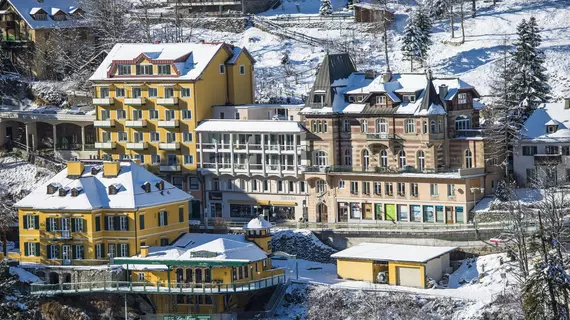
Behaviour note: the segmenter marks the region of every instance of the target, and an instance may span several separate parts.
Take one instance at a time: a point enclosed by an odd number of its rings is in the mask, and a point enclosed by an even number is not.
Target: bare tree
[[[18,217],[17,210],[13,207],[14,203],[9,197],[5,197],[0,200],[0,237],[2,242],[3,248],[3,253],[6,258],[8,254],[8,245],[7,236],[11,228],[18,224]]]
[[[150,43],[153,41],[151,33],[153,24],[151,19],[150,12],[151,7],[152,9],[153,0],[138,0],[138,7],[139,11],[135,13],[139,21],[142,28],[145,42]]]
[[[450,28],[451,36],[452,40],[455,36],[454,27],[454,0],[451,0],[450,3],[449,7],[450,23]]]
[[[462,39],[461,43],[463,44],[465,41],[465,36],[464,19],[464,0],[459,0],[460,2],[460,15],[461,23]]]
[[[472,5],[471,14],[472,18],[475,18],[476,16],[476,0],[472,0]]]

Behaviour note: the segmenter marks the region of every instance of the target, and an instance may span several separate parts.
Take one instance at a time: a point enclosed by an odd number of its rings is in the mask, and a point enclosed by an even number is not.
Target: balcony
[[[125,122],[125,126],[127,127],[134,128],[142,128],[147,126],[147,124],[146,120],[129,120]]]
[[[386,141],[396,139],[401,139],[398,135],[391,133],[367,133],[366,135],[366,139],[370,141]]]
[[[484,135],[484,130],[480,129],[464,129],[460,130],[456,130],[454,136],[451,138],[462,139],[467,139],[465,138],[474,139],[482,139]]]
[[[144,150],[148,148],[147,142],[129,142],[126,144],[126,148],[130,150]]]
[[[484,174],[486,169],[482,168],[427,168],[423,170],[420,170],[413,167],[408,167],[401,169],[397,168],[373,166],[366,168],[347,166],[307,166],[304,170],[305,173],[367,173],[388,174],[395,175],[412,173],[421,175],[422,174],[428,175],[430,174],[434,175],[447,173],[448,174],[456,173],[457,177],[461,177]]]
[[[108,142],[97,142],[95,143],[95,147],[96,149],[107,150],[111,150],[116,148],[116,143],[114,142],[110,142],[110,141]]]
[[[180,149],[180,143],[178,142],[172,142],[168,143],[159,143],[159,149],[162,150],[176,150]]]
[[[141,106],[145,104],[145,99],[141,97],[137,97],[139,98],[125,98],[124,100],[124,104],[126,105],[137,106]]]
[[[160,167],[160,171],[167,172],[177,172],[181,171],[181,166],[179,165],[161,165]]]
[[[56,231],[51,231],[52,235],[51,239],[54,240],[71,240],[72,238],[71,231],[69,230],[58,230]]]
[[[110,128],[115,126],[115,120],[111,119],[106,119],[108,120],[95,120],[94,123],[94,127],[99,128]]]
[[[163,128],[177,128],[179,125],[179,121],[177,120],[160,120],[162,121],[158,121],[158,127]]]
[[[554,154],[535,154],[534,157],[534,165],[537,166],[554,166],[558,165],[562,163],[562,155],[558,153]]]
[[[158,98],[156,101],[158,105],[169,106],[173,106],[178,105],[178,98],[174,97],[170,97],[172,98]]]
[[[105,97],[107,98],[93,98],[93,105],[108,106],[113,105],[114,103],[114,99],[110,97]]]
[[[11,20],[7,21],[0,21],[0,27],[3,29],[14,29],[15,27],[15,22],[14,20]]]

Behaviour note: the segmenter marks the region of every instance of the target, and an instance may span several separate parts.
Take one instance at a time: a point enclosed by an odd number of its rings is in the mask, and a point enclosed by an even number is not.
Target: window
[[[430,131],[432,134],[437,132],[436,129],[436,124],[435,120],[431,120],[430,125]]]
[[[556,125],[547,125],[546,128],[546,132],[549,133],[553,133],[557,131],[558,126]]]
[[[145,281],[145,272],[139,272],[137,275],[137,281],[141,282]]]
[[[345,181],[341,179],[342,180],[339,180],[338,184],[338,188],[340,189],[344,189],[345,187]]]
[[[191,96],[191,92],[190,88],[181,88],[181,96],[184,97],[189,97]]]
[[[192,190],[199,190],[200,188],[200,183],[197,177],[189,177],[189,189]]]
[[[570,146],[562,146],[562,155],[569,156],[570,154]]]
[[[362,182],[362,186],[363,194],[369,195],[370,193],[370,183],[368,182]]]
[[[326,120],[321,121],[323,122],[323,132],[325,132],[325,134],[328,130],[328,124]]]
[[[401,196],[405,196],[406,194],[405,187],[405,183],[398,183],[397,185],[398,191],[398,195]]]
[[[160,155],[156,154],[152,154],[154,155],[151,155],[151,163],[154,164],[159,164],[161,163],[161,159]]]
[[[239,67],[240,75],[245,75],[246,71],[246,69],[244,65],[240,65]]]
[[[459,93],[458,96],[458,104],[467,104],[467,93]]]
[[[34,229],[38,230],[39,228],[39,216],[27,215],[24,221],[24,229],[26,229],[31,230],[29,229]]]
[[[376,96],[376,104],[378,104],[385,105],[386,103],[386,96]]]
[[[430,195],[433,197],[437,197],[438,195],[438,184],[430,184]]]
[[[136,75],[153,75],[153,65],[142,65],[138,64],[140,65],[136,65]]]
[[[350,120],[346,119],[343,122],[343,132],[350,132]]]
[[[410,183],[410,192],[411,196],[416,197],[418,197],[419,193],[418,195],[418,184],[416,183]]]
[[[132,93],[132,97],[135,98],[140,98],[142,96],[142,92],[141,88],[133,88],[131,92]]]
[[[115,230],[115,217],[113,216],[106,216],[105,219],[106,224],[105,229],[106,230]]]
[[[168,224],[167,221],[167,212],[165,211],[160,211],[159,214],[159,226],[166,226]]]
[[[144,230],[145,226],[145,217],[142,213],[140,216],[139,214],[139,228],[140,230]]]
[[[154,120],[158,119],[158,110],[154,109],[149,109],[149,119]]]
[[[455,197],[455,185],[453,184],[448,184],[447,187],[447,193],[448,197]]]
[[[315,159],[317,167],[318,166],[327,166],[328,162],[328,158],[326,153],[323,151],[317,151],[316,154]]]
[[[171,75],[171,66],[168,64],[161,64],[159,65],[158,66],[158,74],[161,75]]]
[[[269,182],[268,180],[264,180],[263,183],[263,190],[265,191],[269,191]]]
[[[142,115],[142,110],[139,110],[136,109],[132,110],[132,120],[141,120],[143,118]]]
[[[96,259],[102,259],[104,256],[104,245],[102,244],[96,244],[95,249],[95,255]]]
[[[386,149],[382,149],[380,152],[380,163],[381,167],[386,168],[388,164],[388,158]]]
[[[159,132],[150,132],[150,141],[153,142],[159,142],[160,140],[160,136]]]
[[[73,245],[73,254],[74,254],[73,258],[79,260],[84,259],[84,249],[83,245]]]
[[[354,103],[353,102],[355,101],[354,96],[348,96],[348,102]]]
[[[97,232],[101,231],[101,218],[100,216],[96,216],[95,219],[95,231]]]
[[[413,119],[406,119],[405,122],[405,133],[415,133],[415,120]]]
[[[115,256],[115,244],[108,244],[108,254],[109,258],[114,258]]]
[[[181,118],[184,120],[188,120],[192,119],[192,114],[191,110],[182,110],[182,114]]]
[[[455,130],[461,130],[470,129],[471,127],[471,120],[468,116],[462,115],[460,115],[456,117],[455,122]]]
[[[57,245],[47,245],[47,249],[48,259],[58,259],[59,257],[59,246]]]
[[[469,149],[465,151],[465,167],[468,168],[472,168],[473,166],[473,160],[472,153]]]
[[[259,181],[255,180],[250,181],[252,182],[252,191],[257,191],[258,189],[258,182]]]
[[[118,141],[122,142],[127,141],[127,133],[125,132],[118,132]]]
[[[128,217],[126,216],[120,216],[119,219],[119,230],[122,231],[128,231]]]
[[[415,102],[416,98],[416,96],[414,95],[403,95],[403,102],[413,102],[411,103]]]
[[[374,182],[373,189],[374,187],[374,194],[379,195],[381,195],[381,183],[379,182]]]
[[[126,117],[126,111],[123,109],[119,109],[116,111],[117,117],[117,119],[122,120],[124,120]]]
[[[423,134],[427,134],[428,132],[428,122],[424,120],[423,123]]]
[[[84,220],[81,218],[72,218],[72,223],[73,223],[72,227],[72,231],[75,232],[83,232],[84,230]]]
[[[323,180],[321,179],[316,182],[316,189],[317,193],[321,194],[322,193],[326,192],[326,182]]]
[[[240,118],[239,112],[236,112],[235,115],[235,119],[237,120],[241,119]]]
[[[425,167],[425,159],[424,152],[420,150],[420,151],[417,152],[417,169],[420,171],[424,171]]]
[[[399,158],[398,164],[399,162],[399,167],[403,169],[404,168],[405,168],[407,164],[406,161],[406,155],[405,151],[401,150],[399,153],[398,160]]]
[[[376,122],[376,133],[387,133],[387,123],[386,119],[377,119]]]
[[[193,164],[194,162],[193,155],[189,154],[185,155],[184,156],[184,164],[186,165]]]
[[[118,75],[131,75],[131,65],[119,64],[118,67]]]
[[[442,120],[438,120],[438,125],[437,132],[439,133],[443,132],[442,125]]]
[[[350,186],[350,193],[353,194],[357,194],[359,193],[358,188],[358,182],[354,181],[351,181]]]
[[[363,133],[367,133],[368,131],[368,121],[366,120],[362,120],[361,123],[361,132]]]
[[[363,152],[362,161],[362,168],[365,172],[366,171],[369,169],[370,164],[370,160],[369,151],[365,149]]]
[[[315,93],[313,97],[313,103],[316,104],[324,105],[325,101],[325,95],[323,94],[319,94]]]
[[[116,88],[115,91],[115,96],[118,97],[124,97],[125,95],[125,89],[123,88]]]
[[[157,88],[149,87],[148,90],[148,96],[151,97],[157,97],[158,95],[158,90]]]
[[[232,179],[228,179],[227,181],[226,179],[227,187],[226,189],[229,190],[233,190],[234,182]]]
[[[385,184],[385,195],[388,196],[393,196],[393,183],[389,182],[388,182],[386,183]]]
[[[101,120],[108,120],[109,118],[109,110],[101,110]]]
[[[305,183],[304,181],[300,181],[299,184],[300,193],[305,193]]]
[[[537,146],[523,146],[522,149],[523,156],[534,156],[536,153],[537,155]]]
[[[119,244],[119,257],[128,257],[129,255],[129,245],[127,244],[121,243],[123,244]]]
[[[545,148],[546,155],[547,154],[559,154],[559,150],[558,146],[547,145]]]
[[[219,70],[220,74],[225,74],[225,68],[226,68],[224,64],[220,64],[219,66]]]
[[[183,207],[179,207],[178,209],[179,217],[179,222],[183,222],[184,220],[184,209]],[[231,180],[229,180],[230,182],[231,184]]]
[[[282,181],[277,181],[277,186],[278,192],[283,192],[283,185]]]
[[[352,150],[350,149],[346,149],[344,152],[344,164],[348,166],[351,166],[352,164]]]
[[[173,98],[174,96],[174,88],[170,87],[166,87],[164,90],[164,94],[165,98]]]
[[[26,242],[25,245],[25,256],[39,256],[40,254],[40,243],[38,242]]]
[[[193,140],[192,132],[183,132],[183,142],[192,142]]]

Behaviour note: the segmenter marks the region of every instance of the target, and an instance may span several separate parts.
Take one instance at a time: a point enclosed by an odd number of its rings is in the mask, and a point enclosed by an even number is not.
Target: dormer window
[[[108,194],[111,195],[116,195],[120,190],[122,186],[123,185],[116,183],[118,184],[113,184],[108,187]]]
[[[161,75],[171,75],[171,66],[168,64],[160,64],[162,65],[158,65],[158,74]]]
[[[325,99],[325,95],[324,93],[320,94],[315,93],[313,99],[313,103],[318,104],[324,105]]]
[[[50,183],[47,187],[47,194],[53,194],[62,186],[58,183]]]
[[[47,21],[47,17],[48,17],[47,13],[45,13],[39,12],[41,13],[37,13],[33,15],[32,14],[33,19],[39,21]]]
[[[66,187],[64,188],[59,188],[59,195],[60,197],[64,197],[66,196],[70,189],[71,188]]]
[[[385,105],[386,103],[386,96],[382,96],[384,95],[380,96],[376,96],[376,104],[378,104]]]
[[[458,104],[467,104],[467,93],[459,93],[458,96]]]
[[[364,100],[364,96],[357,96],[357,102],[362,102]]]
[[[155,185],[157,189],[162,191],[163,189],[164,191],[164,182],[162,179],[161,181],[155,184]]]
[[[66,14],[60,11],[61,12],[59,12],[52,16],[52,19],[55,21],[63,21],[67,20]]]
[[[553,133],[555,133],[557,131],[558,127],[557,125],[547,125],[546,127],[546,131],[548,134]]]
[[[120,64],[119,66],[118,64],[118,75],[131,75],[131,65],[124,64]]]
[[[71,195],[72,197],[76,197],[81,193],[82,189],[82,187],[75,187],[71,189]]]
[[[100,166],[93,166],[91,169],[91,173],[92,175],[96,175],[100,172],[101,168]]]
[[[151,186],[150,182],[146,181],[148,182],[143,183],[141,187],[145,192],[146,193],[150,193],[151,191]]]
[[[143,65],[136,65],[136,75],[153,75],[153,65],[147,64]]]
[[[408,95],[403,95],[403,102],[412,102],[412,103],[416,101],[416,97],[415,95],[411,95],[407,94]]]
[[[353,102],[355,101],[354,96],[349,96],[348,98],[348,102],[354,103]]]

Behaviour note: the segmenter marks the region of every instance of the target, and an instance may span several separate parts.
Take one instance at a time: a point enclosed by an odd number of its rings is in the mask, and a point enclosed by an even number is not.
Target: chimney
[[[120,162],[118,161],[112,161],[108,162],[104,162],[103,169],[103,176],[106,177],[117,177],[119,173],[120,169]]]
[[[390,82],[391,78],[392,78],[392,73],[390,69],[388,67],[382,74],[382,83],[385,83]]]
[[[376,75],[374,71],[372,70],[366,70],[365,73],[365,79],[374,79]]]
[[[141,246],[141,251],[140,256],[144,258],[148,256],[149,248],[149,246]]]
[[[448,86],[444,84],[441,84],[439,87],[439,95],[440,99],[444,104],[445,102],[445,97],[447,96],[448,92]]]
[[[570,109],[570,98],[565,98],[564,101],[564,109]]]
[[[78,178],[82,175],[84,170],[84,166],[83,162],[79,161],[68,161],[67,164],[67,177],[70,178]]]

